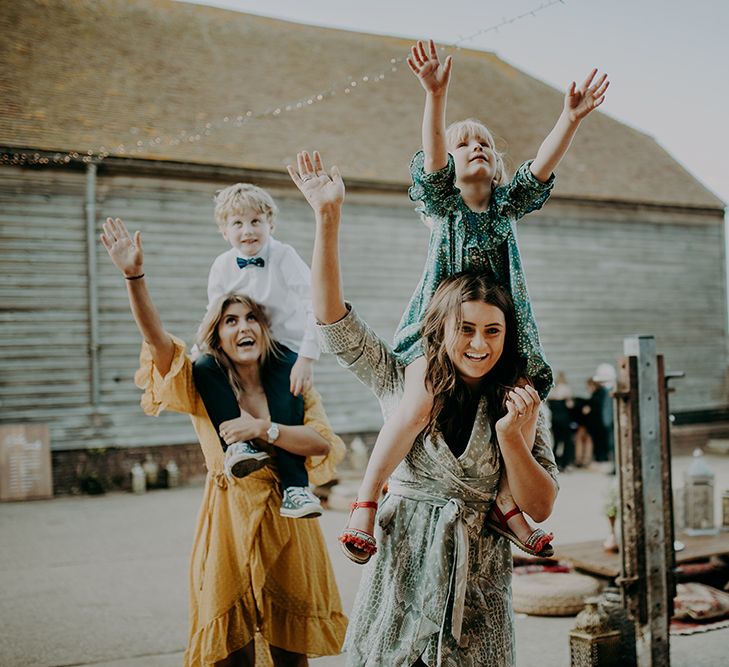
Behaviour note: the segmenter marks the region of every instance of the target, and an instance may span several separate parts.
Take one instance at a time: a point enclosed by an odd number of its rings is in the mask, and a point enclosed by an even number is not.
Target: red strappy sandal
[[[341,544],[341,549],[347,557],[354,562],[361,565],[366,564],[377,551],[375,536],[362,530],[347,527],[342,532],[338,538]],[[359,508],[370,508],[376,511],[378,507],[378,503],[373,501],[356,501],[352,503],[349,518],[351,519],[352,513]]]
[[[508,525],[508,520],[517,515],[522,513],[520,509],[516,506],[504,515],[495,502],[492,506],[492,511],[495,516],[496,522],[491,518],[487,519],[486,524],[493,531],[509,540],[527,554],[538,557],[548,558],[553,555],[554,549],[550,543],[554,537],[552,533],[547,533],[540,528],[536,528],[525,542],[521,541],[511,530]]]

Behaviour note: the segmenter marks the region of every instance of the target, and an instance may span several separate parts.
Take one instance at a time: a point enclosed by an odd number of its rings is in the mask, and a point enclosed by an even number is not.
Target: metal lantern
[[[608,616],[599,604],[599,598],[587,598],[585,608],[577,615],[574,627],[570,633],[570,667],[623,667],[620,660],[621,654],[620,632],[616,629],[611,628]]]
[[[701,535],[712,534],[716,532],[714,520],[714,474],[706,462],[701,449],[697,448],[693,453],[693,459],[684,476],[684,512],[686,533],[690,535]]]

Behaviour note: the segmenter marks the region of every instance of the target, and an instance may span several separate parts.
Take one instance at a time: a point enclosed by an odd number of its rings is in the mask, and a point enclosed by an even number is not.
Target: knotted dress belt
[[[471,486],[468,482],[483,483],[484,479],[460,478],[452,475],[454,481],[458,482],[458,489],[443,487],[443,491],[455,497],[446,497],[425,491],[400,480],[391,479],[388,488],[390,494],[428,503],[442,508],[433,538],[444,544],[451,534],[456,551],[448,560],[450,564],[442,565],[443,560],[436,557],[430,559],[434,570],[448,569],[441,580],[447,578],[449,585],[446,607],[443,611],[438,643],[438,665],[441,665],[442,644],[446,623],[448,602],[452,603],[451,624],[450,631],[457,644],[460,642],[463,618],[466,589],[468,578],[469,529],[480,531],[486,513],[492,504],[495,494],[485,492]],[[428,554],[434,554],[434,550],[430,549]],[[426,562],[426,568],[431,568]]]

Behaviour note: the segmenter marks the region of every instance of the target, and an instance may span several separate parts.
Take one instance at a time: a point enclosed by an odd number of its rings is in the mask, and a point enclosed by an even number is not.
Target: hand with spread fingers
[[[544,183],[548,181],[568,150],[575,134],[583,119],[603,103],[605,99],[605,95],[610,83],[607,78],[607,74],[598,75],[598,69],[593,68],[578,89],[574,81],[570,83],[565,95],[562,111],[555,125],[540,146],[535,157],[530,166],[531,173],[540,181]]]
[[[340,173],[336,165],[332,167],[329,175],[324,168],[320,155],[317,151],[313,151],[313,160],[307,151],[297,153],[297,169],[288,164],[287,169],[293,181],[315,211],[320,211],[332,207],[340,208],[345,196],[345,187]]]
[[[575,82],[571,82],[565,95],[564,107],[564,111],[568,114],[571,121],[576,122],[581,120],[605,101],[605,94],[609,86],[609,81],[605,72],[594,81],[598,73],[597,68],[594,68],[585,79],[578,89]]]
[[[123,221],[119,218],[113,219],[109,217],[103,225],[104,232],[100,236],[101,241],[115,266],[128,278],[143,275],[143,251],[141,241],[141,233],[136,231],[132,240]]]
[[[411,70],[418,78],[426,92],[435,95],[446,93],[449,83],[452,65],[452,59],[449,55],[442,64],[437,53],[437,48],[431,38],[428,42],[428,50],[422,41],[411,47],[411,53],[407,58],[407,62]]]

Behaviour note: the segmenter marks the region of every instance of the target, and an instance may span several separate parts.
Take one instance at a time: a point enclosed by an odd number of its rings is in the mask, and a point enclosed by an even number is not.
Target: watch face
[[[277,424],[272,423],[268,430],[267,429],[267,434],[269,442],[273,442],[278,438],[279,434],[279,429]]]

